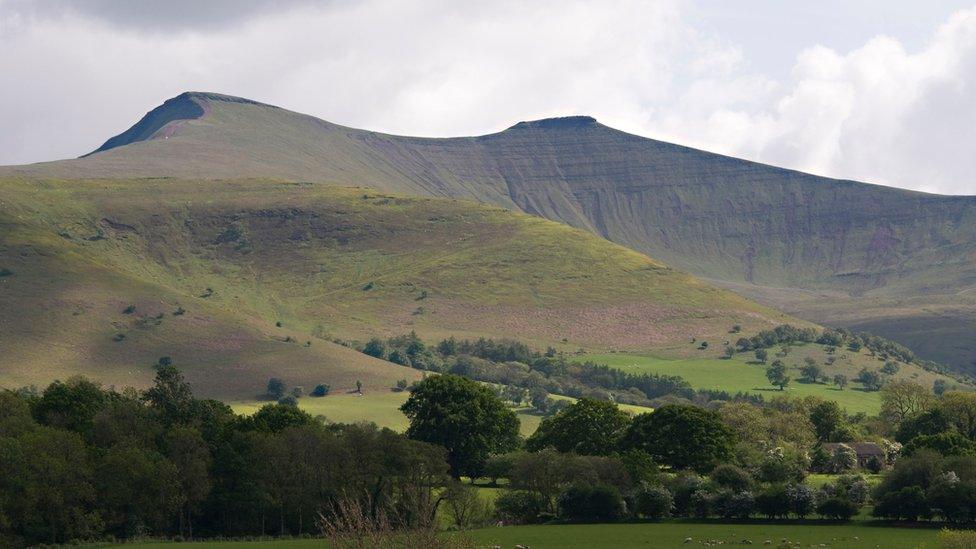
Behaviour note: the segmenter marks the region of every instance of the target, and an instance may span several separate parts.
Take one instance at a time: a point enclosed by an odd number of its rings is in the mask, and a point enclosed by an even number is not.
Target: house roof
[[[847,443],[824,443],[823,448],[829,452],[833,452],[842,444],[851,447],[859,457],[866,456],[883,456],[884,452],[882,448],[875,443],[871,442],[851,442]]]

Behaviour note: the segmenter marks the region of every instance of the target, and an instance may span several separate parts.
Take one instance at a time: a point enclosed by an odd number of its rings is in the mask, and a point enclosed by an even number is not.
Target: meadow
[[[324,416],[329,422],[340,423],[372,422],[379,426],[402,432],[408,427],[408,420],[398,408],[408,399],[409,393],[385,390],[367,391],[360,395],[354,392],[335,394],[320,398],[306,397],[299,399],[299,406],[314,416]],[[529,436],[537,429],[542,420],[543,416],[530,407],[513,407],[520,422],[520,431],[523,436]],[[270,401],[248,400],[230,403],[235,412],[241,414],[251,414]],[[650,411],[650,409],[623,404],[620,408],[632,414]],[[552,395],[554,399],[561,400],[576,401],[568,397]]]
[[[676,359],[629,353],[602,353],[585,355],[581,358],[632,373],[679,375],[695,388],[723,390],[732,393],[741,392],[762,395],[767,399],[780,395],[803,397],[815,396],[836,401],[850,413],[863,412],[876,415],[880,410],[881,396],[878,391],[865,391],[853,380],[862,368],[878,370],[884,363],[862,351],[857,353],[845,350],[837,350],[834,365],[825,365],[828,354],[824,346],[815,344],[793,345],[786,356],[776,357],[779,348],[770,349],[767,365],[759,363],[752,353],[738,353],[731,359],[717,358],[714,351],[702,351],[699,358],[686,358]],[[810,383],[800,380],[800,367],[806,357],[814,357],[831,379],[836,373],[845,375],[852,381],[842,390],[832,384]],[[778,358],[788,366],[791,383],[782,391],[771,385],[765,376],[768,363]],[[902,364],[895,378],[908,379],[928,387],[937,379],[943,377],[912,365]]]
[[[648,548],[663,549],[723,545],[766,545],[767,539],[772,547],[807,547],[913,549],[923,547],[936,548],[938,530],[931,528],[917,528],[884,526],[867,523],[834,524],[811,521],[771,524],[759,522],[736,523],[675,521],[660,523],[545,525],[485,528],[471,531],[467,535],[479,547],[495,547],[511,548],[520,545],[535,549],[564,548],[609,549]],[[267,548],[306,549],[326,547],[327,541],[315,539],[301,539],[248,542],[200,542],[180,545],[197,549],[263,549]],[[138,546],[147,549],[173,547],[173,543],[145,543]]]

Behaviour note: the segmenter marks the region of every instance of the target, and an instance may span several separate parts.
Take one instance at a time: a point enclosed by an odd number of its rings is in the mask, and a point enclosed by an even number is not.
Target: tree
[[[175,427],[166,434],[165,443],[167,456],[176,468],[182,505],[179,522],[180,535],[184,536],[184,527],[190,538],[193,538],[193,518],[210,493],[212,484],[210,472],[211,458],[209,448],[198,430],[190,427]]]
[[[814,406],[810,413],[810,420],[813,424],[816,430],[816,434],[819,441],[823,442],[828,440],[833,432],[838,428],[845,419],[845,415],[836,401],[823,401]]]
[[[871,370],[865,368],[860,371],[856,380],[867,390],[874,391],[880,390],[884,383],[884,380],[879,372]]]
[[[363,348],[362,352],[367,355],[382,359],[386,358],[387,351],[386,350],[386,345],[380,338],[371,338]]]
[[[926,388],[916,383],[905,380],[897,380],[885,384],[881,391],[881,417],[888,421],[892,426],[897,426],[905,419],[916,415],[926,410],[934,404],[935,398]]]
[[[360,380],[356,380],[355,385],[356,383],[356,391],[358,394],[362,394],[362,390],[363,384]]]
[[[810,357],[806,357],[804,366],[800,368],[803,379],[811,383],[815,383],[824,376],[823,369],[817,364],[815,360]]]
[[[485,526],[491,518],[491,504],[483,498],[476,487],[455,481],[448,484],[443,493],[443,499],[447,506],[455,526],[460,530],[465,530]]]
[[[853,448],[845,444],[839,444],[835,449],[831,457],[831,465],[833,472],[838,473],[849,471],[855,469],[858,464],[857,455]]]
[[[887,375],[893,375],[897,373],[900,368],[898,363],[894,361],[888,360],[884,365],[881,370],[881,372]]]
[[[165,425],[190,422],[194,411],[194,401],[190,385],[186,383],[180,371],[172,365],[158,368],[153,386],[146,390],[143,396],[143,400],[159,413]]]
[[[775,360],[767,370],[765,375],[772,385],[777,386],[782,392],[791,380],[787,374],[787,368],[781,360]]]
[[[582,455],[608,455],[614,452],[629,423],[629,416],[618,408],[614,403],[587,398],[582,398],[551,417],[544,419],[536,431],[526,442],[526,448],[534,452],[546,447],[552,447],[561,452],[572,452]]]
[[[331,387],[327,384],[319,384],[312,390],[311,396],[316,397],[323,397],[328,395]]]
[[[761,348],[760,349],[756,349],[754,354],[756,358],[760,363],[765,364],[768,358],[768,350]]]
[[[957,391],[951,391],[945,393],[941,399],[940,406],[945,412],[959,433],[973,440],[976,440],[976,393]]]
[[[519,420],[491,390],[468,379],[452,375],[436,375],[428,378],[419,383],[401,409],[411,422],[406,434],[409,438],[443,446],[447,451],[451,474],[457,479],[462,475],[476,476],[480,474],[490,454],[511,451],[518,446]]]
[[[946,380],[942,379],[938,379],[933,382],[933,393],[938,396],[941,396],[947,391],[948,387]]]
[[[847,376],[843,374],[836,374],[833,379],[834,384],[842,391],[847,386],[849,381]]]
[[[731,457],[735,439],[733,432],[723,424],[720,416],[715,412],[692,406],[668,404],[650,413],[640,414],[633,419],[621,443],[622,448],[643,450],[653,457],[656,462],[679,469],[689,468],[701,472],[707,472],[717,463],[726,461]]]
[[[296,427],[314,424],[315,420],[311,415],[295,406],[277,403],[279,404],[266,404],[244,422],[248,429],[268,433],[277,433],[291,427]]]
[[[77,377],[64,382],[56,381],[46,388],[33,407],[33,412],[36,419],[43,424],[73,431],[83,434],[91,432],[93,417],[108,404],[108,396],[99,385],[83,377]]]
[[[734,357],[735,353],[735,349],[736,348],[731,345],[726,345],[724,349],[724,357],[727,359],[731,359]]]
[[[269,399],[277,401],[284,397],[287,389],[285,382],[281,378],[271,377],[267,384],[266,394]]]

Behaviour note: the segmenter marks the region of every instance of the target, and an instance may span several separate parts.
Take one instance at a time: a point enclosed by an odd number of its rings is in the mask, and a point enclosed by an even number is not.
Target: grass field
[[[765,375],[766,366],[756,362],[752,353],[741,353],[730,359],[714,357],[715,351],[701,351],[702,358],[672,359],[625,353],[591,354],[582,358],[633,373],[655,373],[681,376],[695,388],[724,390],[734,393],[738,391],[762,395],[768,398],[782,394],[802,397],[816,396],[837,401],[851,413],[864,412],[875,415],[880,409],[880,392],[866,392],[853,380],[862,368],[879,369],[884,363],[863,352],[858,353],[842,350],[836,351],[837,359],[833,365],[826,365],[827,353],[824,346],[813,344],[792,346],[788,355],[780,358],[790,369],[791,382],[783,392],[771,386]],[[799,369],[806,357],[813,357],[831,378],[836,374],[845,374],[852,383],[842,391],[831,384],[801,382]],[[943,377],[915,366],[902,364],[895,378],[914,381],[930,388],[935,380]],[[768,363],[777,358],[773,355],[779,349],[771,349]]]
[[[408,423],[407,419],[399,409],[409,396],[408,392],[396,392],[388,390],[367,390],[362,396],[352,392],[339,393],[320,398],[306,397],[299,399],[299,406],[314,416],[322,415],[329,421],[337,423],[354,423],[364,421],[369,422],[401,432],[407,429]],[[529,436],[537,429],[543,418],[530,407],[513,408],[520,422],[520,431],[523,436]],[[254,412],[268,401],[247,400],[230,403],[236,413],[249,414]],[[650,409],[637,406],[622,405],[621,408],[632,414],[649,411]],[[573,400],[568,397],[553,395],[556,399]]]
[[[468,535],[480,548],[498,546],[509,549],[519,545],[539,549],[665,549],[723,545],[765,545],[768,539],[772,547],[802,547],[860,548],[867,549],[896,549],[937,548],[937,529],[882,526],[856,522],[842,525],[810,521],[785,524],[746,523],[742,524],[682,522],[624,524],[548,525],[509,527],[495,527],[471,531]],[[138,544],[139,548],[152,549],[171,547],[188,547],[194,549],[263,549],[267,548],[308,549],[328,547],[324,540],[282,540],[255,542],[204,542],[175,545],[171,543],[154,543]]]

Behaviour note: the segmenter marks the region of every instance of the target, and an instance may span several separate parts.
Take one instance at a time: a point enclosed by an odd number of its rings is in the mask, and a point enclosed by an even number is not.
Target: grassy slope
[[[367,186],[413,194],[464,197],[523,210],[595,232],[700,276],[714,278],[764,302],[812,320],[833,325],[858,326],[913,345],[926,356],[966,369],[976,358],[976,342],[963,336],[972,330],[976,309],[976,198],[937,196],[816,177],[632,136],[582,118],[522,124],[502,133],[473,138],[429,139],[390,136],[346,128],[278,108],[198,94],[184,97],[170,108],[176,116],[196,105],[203,105],[201,120],[174,120],[147,139],[79,160],[8,169],[12,172],[72,178],[150,176],[212,177],[260,176]]]
[[[657,373],[683,376],[694,388],[711,389],[759,394],[769,398],[783,394],[800,397],[816,396],[837,401],[851,413],[864,412],[875,415],[880,410],[881,396],[879,392],[866,392],[853,380],[862,368],[877,370],[884,364],[864,351],[856,353],[846,350],[837,350],[835,364],[827,366],[825,361],[828,356],[823,345],[809,344],[792,347],[787,357],[774,357],[778,349],[771,349],[769,362],[778,358],[788,366],[792,380],[789,386],[782,392],[771,386],[765,376],[766,366],[756,362],[752,353],[738,354],[732,359],[717,358],[714,351],[696,351],[699,357],[683,359],[663,359],[652,356],[618,353],[585,355],[585,359],[634,373]],[[832,380],[834,374],[845,374],[852,382],[844,391],[831,384],[807,383],[799,381],[801,374],[799,370],[807,356],[814,358]],[[902,364],[894,378],[910,380],[930,388],[936,379],[948,379],[915,366]]]
[[[116,384],[143,384],[152,376],[155,359],[168,354],[204,394],[240,400],[260,392],[268,376],[279,375],[295,386],[329,382],[338,390],[350,387],[359,376],[371,388],[386,389],[398,378],[416,378],[418,373],[368,358],[323,339],[399,334],[414,329],[423,336],[514,336],[539,345],[669,351],[690,333],[716,337],[734,323],[754,331],[790,319],[587,233],[527,215],[456,200],[406,198],[318,184],[292,184],[261,181],[212,182],[161,180],[71,182],[6,180],[0,184],[0,266],[14,273],[0,279],[0,351],[9,361],[0,384],[43,383],[75,373],[87,373]],[[122,313],[129,304],[137,306],[133,314]],[[187,314],[172,315],[181,306]]]

